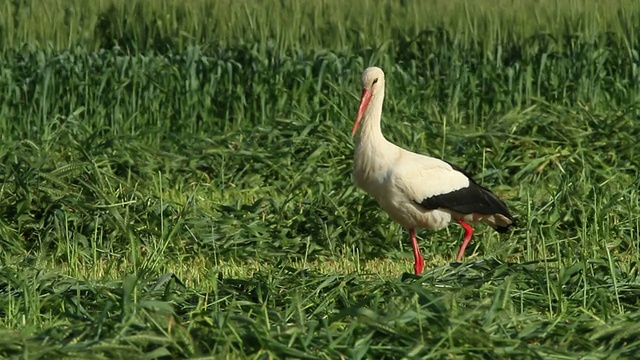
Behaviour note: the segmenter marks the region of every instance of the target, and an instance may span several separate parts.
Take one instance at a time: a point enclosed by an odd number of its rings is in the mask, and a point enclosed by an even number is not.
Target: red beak
[[[372,96],[371,90],[367,89],[363,89],[358,112],[352,132],[352,137],[355,136],[356,132],[361,120],[364,113],[371,99],[371,94]]]

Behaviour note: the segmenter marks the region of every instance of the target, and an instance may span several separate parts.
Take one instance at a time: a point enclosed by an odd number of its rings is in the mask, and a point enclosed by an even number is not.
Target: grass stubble
[[[605,7],[584,1],[512,2],[352,2],[324,1],[305,8],[295,2],[215,2],[64,2],[52,0],[46,9],[28,1],[6,3],[1,13],[0,132],[0,356],[10,358],[373,358],[631,358],[640,350],[638,153],[639,112],[638,4],[619,0]],[[412,275],[407,235],[350,182],[352,145],[349,134],[362,68],[373,63],[385,69],[389,78],[384,132],[397,144],[463,165],[506,200],[521,224],[513,233],[502,237],[480,226],[464,263],[451,263],[462,234],[456,226],[437,233],[420,232],[428,270],[421,276]]]

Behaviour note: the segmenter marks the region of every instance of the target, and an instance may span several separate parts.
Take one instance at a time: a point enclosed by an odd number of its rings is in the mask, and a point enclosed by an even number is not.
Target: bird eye
[[[376,84],[378,82],[378,78],[375,78],[372,83],[372,85]]]

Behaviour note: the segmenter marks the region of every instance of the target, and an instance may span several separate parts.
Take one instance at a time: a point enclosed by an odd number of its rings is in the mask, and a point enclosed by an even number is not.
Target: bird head
[[[377,92],[377,90],[384,86],[384,73],[379,67],[369,67],[363,71],[361,80],[363,89],[356,119],[352,132],[352,136],[355,136],[357,129],[359,126],[363,116],[372,98]]]

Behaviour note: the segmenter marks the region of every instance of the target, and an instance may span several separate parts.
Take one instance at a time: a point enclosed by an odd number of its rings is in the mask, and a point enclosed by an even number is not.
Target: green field
[[[483,0],[322,0],[314,2],[287,0],[154,1],[14,0],[0,6],[0,359],[168,359],[172,358],[253,359],[592,359],[635,358],[640,350],[640,1]],[[358,104],[361,71],[371,64],[384,68],[388,82],[382,130],[394,144],[462,165],[507,202],[520,226],[503,236],[480,224],[461,264],[453,261],[464,231],[458,226],[419,234],[426,263],[424,275],[413,276],[413,258],[407,232],[391,221],[370,197],[354,187],[351,177],[354,142],[350,135]]]

